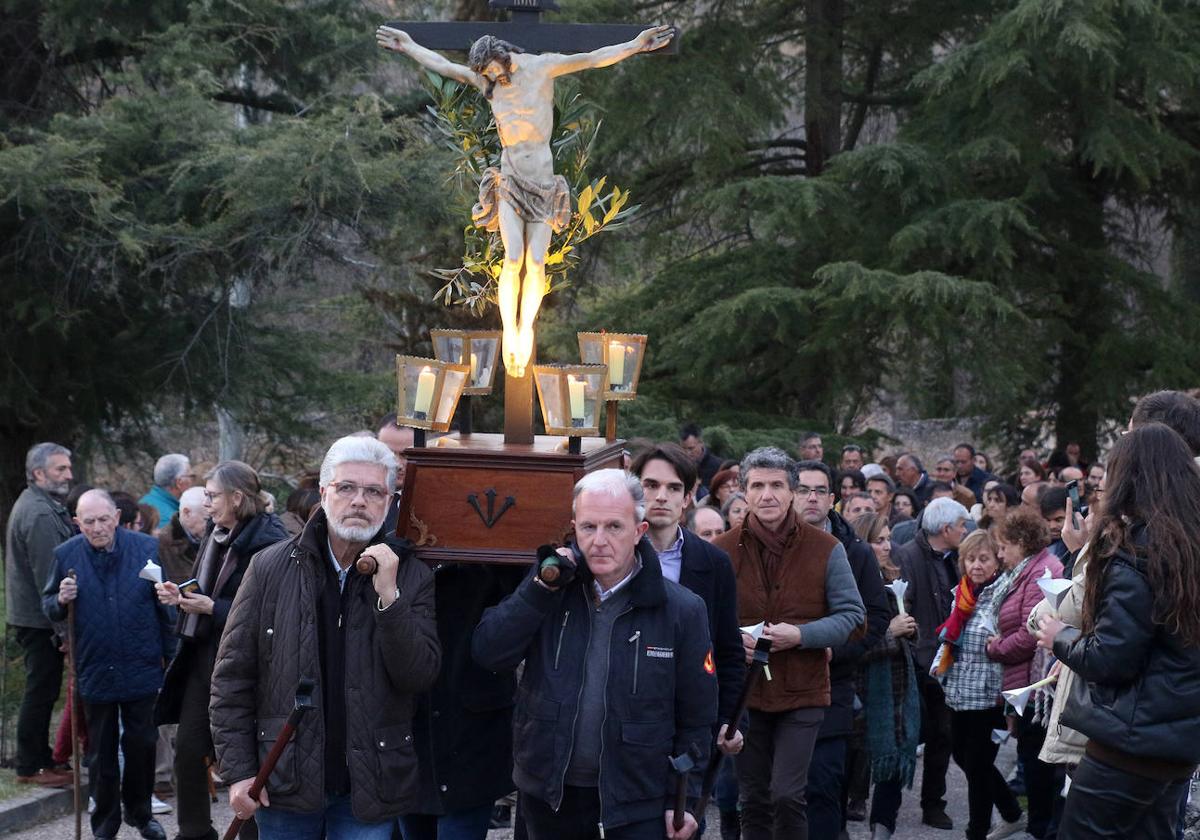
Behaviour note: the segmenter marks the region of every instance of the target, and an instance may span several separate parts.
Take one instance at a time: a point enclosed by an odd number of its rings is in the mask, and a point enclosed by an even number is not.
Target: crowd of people
[[[894,837],[904,792],[916,787],[924,825],[950,831],[946,777],[952,761],[967,779],[967,840],[1178,837],[1200,746],[1200,550],[1190,528],[1200,520],[1200,400],[1170,390],[1143,397],[1104,462],[1086,463],[1074,442],[1049,455],[1023,450],[1007,469],[968,442],[930,458],[845,446],[834,460],[817,433],[799,436],[794,454],[766,446],[724,461],[705,445],[701,427],[688,423],[674,442],[631,442],[623,469],[594,470],[575,484],[571,542],[541,547],[533,567],[420,563],[394,531],[412,432],[383,417],[377,432],[339,438],[277,513],[254,468],[235,460],[196,470],[185,454],[163,455],[144,496],[73,484],[71,451],[55,443],[37,444],[26,456],[27,486],[9,514],[6,548],[8,620],[24,653],[26,681],[18,722],[16,769],[20,783],[66,786],[73,761],[87,766],[93,837],[115,838],[123,820],[147,839],[167,836],[154,814],[175,808],[180,840],[218,837],[210,809],[214,785],[225,784],[244,839],[484,840],[490,827],[510,820],[520,838],[690,838],[705,832],[749,840],[838,840],[858,820],[877,838]],[[315,686],[315,704],[258,794],[251,785],[308,683]],[[63,679],[64,621],[73,623],[75,680],[54,747],[49,738]],[[1016,743],[1017,771],[1007,780],[995,762],[1006,742]],[[72,756],[69,716],[76,708],[87,754]],[[713,798],[720,824],[708,827],[698,803]]]

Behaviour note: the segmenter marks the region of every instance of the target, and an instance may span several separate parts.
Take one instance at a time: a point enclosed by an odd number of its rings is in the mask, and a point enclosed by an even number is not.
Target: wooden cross
[[[530,53],[555,52],[569,54],[586,52],[632,40],[646,29],[648,25],[630,24],[562,24],[541,22],[542,12],[558,11],[558,6],[551,0],[489,0],[489,8],[510,11],[512,20],[505,22],[388,22],[388,26],[405,31],[420,45],[429,49],[467,51],[476,39],[491,34]],[[680,37],[677,31],[670,43],[655,53],[678,54]]]

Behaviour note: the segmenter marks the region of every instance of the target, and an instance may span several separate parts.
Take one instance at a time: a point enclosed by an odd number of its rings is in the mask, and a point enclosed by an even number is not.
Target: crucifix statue
[[[503,361],[509,377],[523,377],[533,353],[534,321],[546,291],[545,262],[552,235],[565,227],[571,218],[571,194],[565,179],[554,172],[550,140],[553,122],[554,78],[583,70],[609,66],[637,54],[670,46],[676,31],[665,25],[645,29],[616,25],[541,24],[540,12],[556,8],[545,0],[492,0],[492,7],[513,9],[512,23],[402,23],[380,26],[375,36],[380,47],[404,53],[429,70],[481,90],[491,106],[502,146],[500,168],[490,167],[483,174],[472,219],[477,226],[500,233],[505,255],[497,286],[497,301],[503,325]],[[466,65],[454,63],[433,50],[464,48],[463,35],[472,38]]]

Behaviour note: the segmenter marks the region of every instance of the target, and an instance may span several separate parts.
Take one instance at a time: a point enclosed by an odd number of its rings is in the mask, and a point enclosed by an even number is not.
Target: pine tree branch
[[[295,116],[303,114],[309,107],[281,94],[276,93],[265,95],[260,95],[249,89],[243,88],[235,88],[216,93],[213,98],[217,101],[278,113]]]

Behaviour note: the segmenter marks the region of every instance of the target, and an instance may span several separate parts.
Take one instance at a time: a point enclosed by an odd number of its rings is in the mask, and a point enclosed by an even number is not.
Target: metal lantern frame
[[[462,396],[477,396],[488,395],[493,391],[497,369],[502,367],[501,351],[502,331],[494,331],[447,329],[431,329],[430,332],[435,354],[439,360],[455,364],[465,364],[471,368]],[[472,348],[476,344],[490,345],[490,364],[485,382],[481,382],[477,377],[477,372],[471,364]],[[449,343],[455,340],[461,341],[462,352],[460,358],[449,358]]]
[[[645,355],[648,338],[646,334],[630,334],[603,331],[599,332],[577,332],[581,359],[586,364],[600,363],[608,367],[609,373],[605,378],[603,399],[607,402],[635,400],[641,371]],[[628,388],[612,389],[611,377],[613,366],[611,356],[613,344],[620,345],[624,354],[621,367],[624,374],[628,374]],[[632,363],[632,371],[627,369]],[[623,374],[622,381],[626,378]]]
[[[457,404],[470,377],[470,366],[434,359],[397,354],[398,399],[397,404],[397,424],[422,430],[445,432],[449,430]],[[407,413],[409,387],[405,371],[412,368],[422,372],[427,367],[435,376],[430,399],[430,406],[424,418],[416,416],[419,412]],[[443,419],[441,410],[446,387],[456,388],[457,392],[449,403]],[[453,378],[447,374],[457,374]],[[448,387],[447,379],[451,380]]]
[[[606,365],[586,364],[546,364],[534,366],[533,371],[544,423],[547,434],[573,437],[595,437],[600,435],[600,406],[603,399],[605,379],[608,373]],[[580,425],[575,425],[570,403],[570,382],[572,378],[584,381],[584,415]],[[558,415],[572,425],[562,425],[555,423],[550,409],[555,402]],[[547,381],[551,379],[558,380],[557,393],[551,393]],[[586,426],[589,413],[590,408],[591,423]]]

